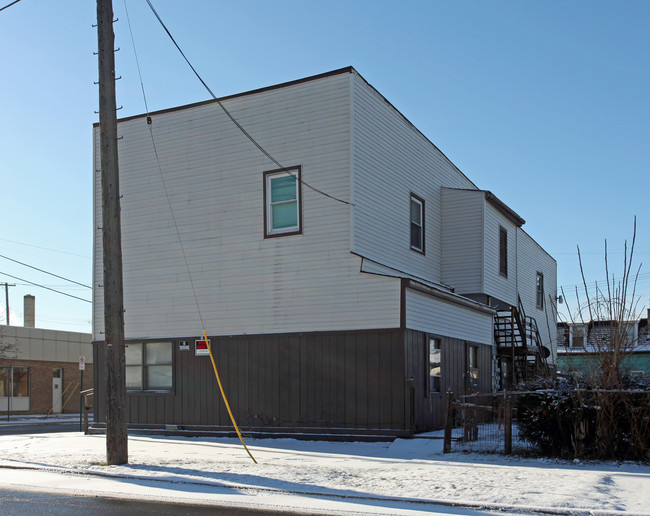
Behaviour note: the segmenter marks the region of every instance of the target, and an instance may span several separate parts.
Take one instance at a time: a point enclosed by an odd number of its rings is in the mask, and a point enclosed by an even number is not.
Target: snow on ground
[[[442,439],[398,439],[392,443],[347,443],[303,441],[288,439],[252,439],[245,441],[259,464],[253,464],[238,439],[129,436],[129,465],[105,466],[106,446],[104,436],[75,433],[0,436],[0,489],[12,489],[205,503],[341,514],[416,514],[429,513],[486,514],[500,511],[545,512],[560,514],[619,513],[650,514],[650,466],[631,463],[582,463],[476,454],[442,454]]]

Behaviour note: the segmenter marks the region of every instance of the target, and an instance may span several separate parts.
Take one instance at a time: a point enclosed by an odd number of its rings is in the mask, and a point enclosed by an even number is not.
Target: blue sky
[[[490,190],[528,221],[524,227],[558,262],[558,285],[570,291],[581,282],[575,248],[579,244],[588,281],[604,281],[603,248],[607,238],[611,270],[621,275],[624,241],[631,238],[633,219],[637,217],[636,265],[644,262],[638,283],[642,307],[650,303],[650,13],[648,1],[420,1],[242,1],[234,2],[151,0],[162,18],[216,95],[228,95],[352,65],[481,188]],[[91,285],[92,229],[92,123],[97,121],[95,2],[87,0],[24,0],[0,13],[0,171],[4,217],[0,232],[0,255]],[[150,111],[207,99],[208,95],[169,42],[144,0],[127,0],[128,9]],[[9,290],[13,324],[22,324],[23,294],[35,294],[37,327],[90,332],[90,304],[26,284],[26,280],[90,300],[90,291],[0,257],[0,281],[18,284]],[[114,0],[117,60],[119,116],[145,112],[123,0]]]

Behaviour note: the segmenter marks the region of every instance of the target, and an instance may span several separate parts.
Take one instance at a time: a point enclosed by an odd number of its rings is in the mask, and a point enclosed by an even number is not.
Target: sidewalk
[[[70,433],[0,436],[0,489],[62,493],[77,495],[143,499],[171,500],[184,503],[290,510],[300,513],[355,514],[494,514],[504,512],[566,514],[650,514],[650,466],[627,463],[572,463],[548,460],[472,454],[442,454],[440,439],[398,439],[392,443],[342,443],[277,439],[254,439],[245,441],[259,464],[254,464],[236,439],[130,436],[129,441],[129,465],[105,466],[106,444],[104,436]]]

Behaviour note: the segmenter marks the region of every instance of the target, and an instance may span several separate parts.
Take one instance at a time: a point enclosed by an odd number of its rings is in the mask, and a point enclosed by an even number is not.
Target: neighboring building
[[[205,326],[236,421],[249,430],[410,434],[442,425],[444,392],[490,391],[508,381],[501,374],[511,357],[503,352],[503,333],[496,343],[494,319],[498,308],[539,318],[539,341],[555,354],[555,330],[556,262],[521,228],[525,221],[488,191],[478,189],[446,156],[351,67],[220,99],[247,131],[283,165],[273,164],[237,129],[214,100],[119,120],[119,146],[129,427],[175,425],[190,429],[217,429],[231,426],[207,357],[194,348]],[[95,400],[95,421],[104,421],[103,290],[94,290]],[[102,285],[102,231],[95,233],[95,284]],[[95,176],[95,227],[101,227],[101,187],[99,171]],[[100,170],[98,132],[95,126],[95,170]]]
[[[569,323],[561,322],[557,324],[558,354],[557,363],[558,371],[565,373],[577,372],[588,377],[598,374],[601,357],[602,353],[607,351],[608,347],[606,343],[611,335],[617,331],[618,323],[614,321]],[[626,357],[621,364],[623,372],[632,376],[650,378],[650,336],[648,330],[648,322],[650,318],[650,309],[648,309],[648,318],[625,322],[624,331],[627,335]]]
[[[91,334],[25,327],[0,325],[0,413],[40,414],[57,413],[78,413],[80,405],[79,400],[81,374],[79,367],[79,360],[82,355],[87,365],[84,372],[84,388],[91,388],[93,384],[92,347]],[[25,322],[33,325],[33,296],[25,296]]]

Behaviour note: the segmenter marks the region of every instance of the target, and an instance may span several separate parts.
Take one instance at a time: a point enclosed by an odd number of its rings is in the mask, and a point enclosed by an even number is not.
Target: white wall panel
[[[407,328],[449,337],[456,338],[489,345],[493,345],[493,317],[489,314],[467,308],[451,302],[446,301],[412,289],[406,289],[406,322]]]
[[[453,287],[456,294],[474,294],[483,292],[483,278],[484,200],[485,196],[484,192],[476,190],[461,190],[443,188],[442,193],[442,278],[443,282]]]
[[[517,302],[517,229],[516,225],[507,218],[488,202],[484,202],[484,246],[483,255],[484,259],[483,274],[484,293],[510,304],[516,306]],[[505,228],[508,234],[507,240],[508,260],[508,274],[506,278],[499,273],[499,255],[500,243],[499,239],[500,227]]]
[[[375,90],[354,73],[354,97],[353,101],[354,145],[353,151],[354,179],[353,251],[376,261],[437,283],[441,281],[441,187],[476,188],[473,184],[429,141]],[[410,250],[410,230],[409,205],[411,192],[425,199],[425,255]]]
[[[120,122],[120,166],[126,338],[199,335],[204,324],[209,334],[237,334],[395,327],[399,325],[399,282],[359,274],[360,259],[350,254],[349,237],[350,206],[327,197],[303,185],[303,234],[264,239],[263,171],[277,168],[234,127],[215,102],[154,114],[151,127],[160,163],[159,170],[145,117]],[[303,181],[341,200],[350,201],[350,74],[341,74],[225,100],[224,104],[255,139],[285,166],[301,165]],[[94,338],[103,339],[102,288],[95,288]],[[101,235],[96,234],[95,284],[101,283]],[[162,173],[191,274],[190,280],[161,177]],[[96,220],[101,220],[98,177],[96,184]]]
[[[556,308],[551,305],[556,302],[557,292],[557,262],[547,253],[523,230],[519,228],[518,235],[518,247],[519,251],[518,274],[519,292],[526,315],[535,318],[541,335],[543,344],[548,347],[551,342],[552,356],[554,360],[557,352],[556,318],[555,318]],[[536,301],[536,277],[538,271],[544,275],[544,309],[538,309]]]

